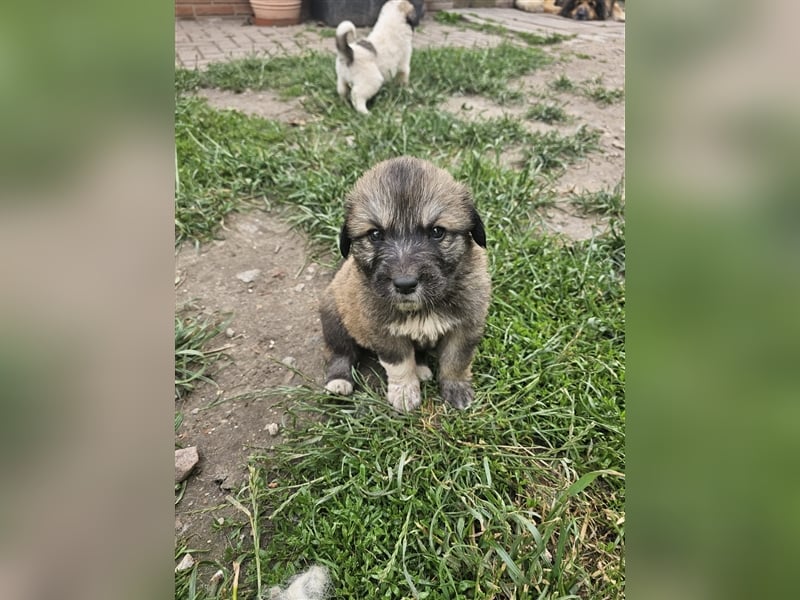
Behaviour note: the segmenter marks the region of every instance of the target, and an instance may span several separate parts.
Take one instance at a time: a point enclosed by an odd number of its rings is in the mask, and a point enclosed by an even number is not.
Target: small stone
[[[245,283],[252,283],[261,273],[260,269],[254,269],[237,273],[236,278]]]
[[[274,436],[278,435],[279,431],[279,425],[276,423],[269,423],[265,428],[269,435],[274,437]]]
[[[179,563],[175,568],[176,573],[190,569],[194,566],[195,562],[191,554],[187,553],[183,557]]]
[[[193,408],[190,412],[190,414],[195,415],[197,415],[199,412],[199,407],[195,407],[197,408]]]
[[[295,292],[302,292],[305,287],[305,285],[304,283],[300,283],[293,288]]]
[[[234,329],[229,327],[229,328],[226,329],[225,333],[226,337],[231,338],[233,338],[235,334],[235,333]]]
[[[286,366],[290,368],[295,368],[296,366],[296,360],[295,358],[291,356],[287,356],[281,360],[281,363]]]
[[[192,446],[187,448],[179,449],[175,450],[175,482],[179,483],[185,480],[196,466],[199,461],[199,455],[196,447]]]

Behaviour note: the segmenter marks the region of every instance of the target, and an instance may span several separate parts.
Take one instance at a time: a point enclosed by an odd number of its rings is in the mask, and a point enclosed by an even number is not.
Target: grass
[[[577,84],[570,79],[566,75],[562,74],[556,79],[550,82],[549,85],[553,90],[561,92],[568,92],[582,95],[592,100],[602,106],[608,106],[620,102],[624,100],[624,90],[619,88],[617,89],[609,89],[603,86],[602,82],[602,78],[597,78]]]
[[[598,132],[584,126],[570,135],[531,133],[512,117],[466,122],[440,108],[444,99],[453,94],[479,94],[500,102],[522,102],[521,91],[507,83],[549,62],[539,48],[504,44],[490,49],[431,49],[414,52],[411,89],[389,84],[377,95],[369,118],[358,117],[337,97],[329,57],[313,53],[297,57],[239,61],[202,72],[176,71],[176,240],[210,240],[227,212],[262,205],[287,207],[292,222],[333,253],[342,215],[342,197],[367,166],[400,153],[424,157],[449,170],[471,189],[489,233],[489,253],[494,292],[486,333],[474,365],[477,401],[462,413],[441,404],[434,384],[425,384],[423,407],[410,415],[397,415],[388,408],[382,388],[365,385],[347,401],[329,397],[310,387],[255,390],[250,398],[281,396],[291,420],[274,452],[250,457],[248,484],[231,498],[240,518],[222,522],[230,544],[222,556],[198,561],[201,566],[224,571],[221,581],[210,586],[196,566],[175,576],[176,599],[255,598],[314,562],[330,567],[336,598],[516,599],[531,598],[624,598],[624,360],[624,227],[620,212],[610,211],[611,232],[600,238],[574,244],[530,232],[530,213],[547,193],[549,179],[563,167],[597,149]],[[311,117],[298,127],[213,108],[188,93],[206,85],[231,89],[273,89],[300,98]],[[203,349],[222,326],[209,322],[176,319],[176,359],[179,339],[192,341],[184,359],[213,361],[217,354]],[[182,364],[180,380],[189,384],[210,374],[211,361]],[[501,160],[508,147],[524,147],[522,163],[513,169]],[[175,560],[189,550],[179,541]]]
[[[528,111],[525,116],[526,118],[535,120],[550,124],[555,123],[561,123],[567,121],[567,113],[562,107],[552,104],[535,103]]]
[[[592,213],[607,216],[611,216],[622,219],[624,212],[624,187],[621,181],[612,191],[603,191],[574,195],[570,200],[572,204],[576,206],[584,213]]]
[[[450,13],[446,11],[440,11],[434,14],[434,20],[440,23],[448,25],[455,25],[474,30],[511,39],[515,38],[521,40],[527,44],[533,46],[550,45],[557,44],[565,40],[575,37],[574,35],[568,35],[553,33],[542,35],[526,32],[511,30],[494,22],[490,19],[482,18],[480,23],[474,22],[457,13]]]
[[[225,329],[226,323],[223,321],[195,316],[187,316],[175,315],[175,399],[181,399],[191,392],[200,381],[212,381],[208,376],[208,369],[223,356],[221,348],[207,349],[208,342],[217,336]],[[178,413],[175,425],[176,431],[183,418]]]

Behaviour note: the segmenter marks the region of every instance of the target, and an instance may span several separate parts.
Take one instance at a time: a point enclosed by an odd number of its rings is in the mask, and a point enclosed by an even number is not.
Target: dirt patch
[[[333,275],[329,269],[311,260],[306,238],[291,229],[278,214],[255,211],[226,218],[220,239],[200,246],[184,245],[176,255],[176,308],[209,315],[232,314],[228,334],[211,343],[224,348],[228,359],[214,369],[215,384],[202,384],[175,408],[184,415],[176,437],[181,446],[197,446],[201,456],[199,467],[187,482],[184,495],[176,507],[176,535],[192,548],[210,550],[204,557],[217,560],[232,543],[216,525],[219,518],[243,518],[224,498],[245,485],[247,457],[280,442],[285,418],[278,404],[282,397],[252,398],[246,392],[304,384],[321,384],[323,375],[322,334],[317,312],[318,297]],[[442,107],[465,118],[486,118],[507,114],[518,117],[532,104],[544,99],[563,106],[572,118],[568,123],[551,125],[528,121],[531,129],[572,133],[582,124],[601,130],[600,151],[568,168],[552,185],[562,201],[539,213],[535,225],[540,232],[564,234],[572,239],[587,239],[604,229],[603,219],[582,217],[562,198],[570,192],[610,190],[624,175],[624,102],[602,106],[576,93],[554,91],[549,83],[563,74],[576,83],[602,78],[602,86],[614,89],[624,86],[624,29],[617,23],[611,29],[516,11],[488,10],[495,22],[502,14],[542,33],[578,33],[577,37],[546,49],[556,59],[554,63],[521,80],[527,98],[523,104],[501,107],[482,97],[449,98]],[[180,22],[175,31],[208,32],[208,38],[218,35],[217,47],[246,35],[251,42],[238,40],[242,51],[225,49],[225,59],[266,51],[301,51],[310,47],[334,49],[332,39],[316,39],[314,29],[234,27],[224,21],[215,25]],[[298,100],[283,101],[271,91],[232,93],[205,89],[200,93],[211,105],[290,123],[309,119]],[[427,16],[414,47],[496,45],[502,37],[468,29],[458,30],[440,25]],[[175,47],[188,57],[180,63],[197,60],[193,49]],[[267,429],[274,423],[280,427],[276,437]],[[509,149],[509,161],[513,161],[515,149]],[[281,363],[291,364],[299,375]]]
[[[228,359],[220,363],[214,374],[216,384],[202,384],[176,407],[184,416],[176,438],[181,446],[197,446],[201,456],[199,467],[189,480],[183,498],[176,508],[176,533],[192,539],[199,547],[224,547],[225,539],[213,527],[215,520],[234,513],[231,509],[213,510],[226,505],[225,496],[240,489],[246,481],[248,456],[279,442],[284,425],[283,413],[276,406],[281,396],[249,400],[245,392],[321,381],[323,366],[321,329],[317,313],[317,298],[330,279],[330,273],[308,258],[307,241],[275,215],[254,211],[228,217],[219,240],[197,247],[185,243],[176,256],[176,301],[178,310],[183,308],[195,314],[219,315],[230,314],[229,332],[211,343],[224,348]],[[279,426],[279,434],[273,437],[268,430],[273,422]]]

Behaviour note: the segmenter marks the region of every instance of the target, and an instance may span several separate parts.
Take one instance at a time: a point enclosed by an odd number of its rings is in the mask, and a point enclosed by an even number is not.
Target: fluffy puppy
[[[408,84],[412,51],[413,29],[418,25],[423,11],[421,3],[419,10],[408,0],[390,0],[383,5],[376,23],[370,34],[366,38],[355,41],[356,29],[352,22],[344,21],[339,24],[336,31],[337,61],[336,59],[337,92],[344,99],[349,98],[355,109],[360,113],[369,114],[365,103],[376,94],[384,83],[397,76],[402,84]]]
[[[340,234],[340,248],[345,260],[321,299],[320,311],[324,338],[329,355],[326,390],[347,396],[353,392],[352,368],[364,348],[375,352],[388,377],[387,400],[400,413],[414,409],[421,403],[420,380],[432,378],[432,371],[421,359],[429,349],[437,353],[440,396],[456,408],[465,408],[472,402],[471,364],[476,346],[482,337],[490,298],[490,282],[487,266],[485,230],[468,190],[448,173],[426,161],[410,157],[398,157],[377,164],[360,178],[346,199],[346,218]]]
[[[544,12],[555,14],[568,18],[579,20],[612,20],[624,22],[625,18],[624,7],[616,0],[545,0]]]

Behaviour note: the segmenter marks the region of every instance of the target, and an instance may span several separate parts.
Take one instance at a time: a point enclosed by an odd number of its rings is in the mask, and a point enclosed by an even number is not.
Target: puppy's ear
[[[475,209],[473,207],[471,216],[472,222],[472,227],[470,232],[473,239],[480,247],[486,248],[486,236],[484,226],[481,218]]]
[[[339,238],[339,247],[340,251],[344,258],[348,258],[351,242],[351,240],[348,235],[347,230],[347,225],[346,220],[340,231]]]
[[[570,12],[574,7],[574,0],[565,0],[561,5],[561,10],[558,14],[563,17],[570,17]]]

